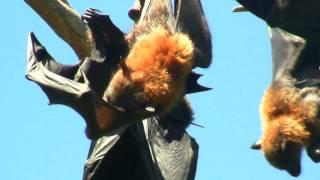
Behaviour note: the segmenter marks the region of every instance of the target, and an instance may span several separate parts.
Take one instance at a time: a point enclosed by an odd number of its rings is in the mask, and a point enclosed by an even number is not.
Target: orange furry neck
[[[261,140],[261,147],[264,152],[273,151],[279,149],[284,142],[292,142],[303,145],[310,139],[310,133],[307,129],[307,124],[311,121],[315,120],[317,113],[317,109],[315,104],[309,102],[305,102],[299,95],[299,91],[297,89],[289,87],[281,87],[276,85],[272,85],[265,93],[262,102],[261,106],[262,126],[263,134]]]

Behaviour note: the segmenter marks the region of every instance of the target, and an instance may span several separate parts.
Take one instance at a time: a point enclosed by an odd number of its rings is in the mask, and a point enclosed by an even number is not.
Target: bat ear
[[[256,150],[260,150],[261,148],[261,140],[259,140],[257,141],[251,145],[251,149]]]

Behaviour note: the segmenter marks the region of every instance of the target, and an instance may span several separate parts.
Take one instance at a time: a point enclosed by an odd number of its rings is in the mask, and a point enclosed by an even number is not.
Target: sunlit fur
[[[308,145],[310,142],[314,132],[312,132],[311,128],[317,124],[317,106],[316,102],[309,98],[304,98],[298,89],[293,87],[286,87],[278,85],[275,82],[271,87],[267,89],[262,100],[261,108],[262,124],[262,128],[263,134],[261,140],[261,149],[270,163],[277,168],[287,170],[290,174],[295,176],[300,173],[300,161],[301,151],[304,145]]]
[[[111,102],[118,106],[120,106],[130,110],[138,110],[147,106],[151,106],[161,113],[166,113],[177,104],[184,94],[185,83],[186,79],[192,68],[193,46],[192,41],[185,35],[181,33],[173,33],[162,26],[158,26],[153,28],[151,32],[140,36],[134,44],[124,62],[128,69],[129,74],[125,72],[121,68],[117,71],[110,83],[105,95],[110,98]]]

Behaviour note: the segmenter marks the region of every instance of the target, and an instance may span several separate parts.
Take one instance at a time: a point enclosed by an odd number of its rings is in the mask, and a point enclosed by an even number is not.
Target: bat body
[[[173,26],[172,21],[170,21],[166,7],[160,1],[154,2],[153,9],[148,15],[147,19],[144,23],[136,25],[133,30],[129,35],[129,43],[132,44],[128,55],[121,64],[121,68],[117,71],[111,80],[109,86],[102,97],[111,103],[128,111],[141,111],[142,114],[147,109],[157,112],[155,114],[163,115],[169,112],[181,100],[185,93],[187,76],[191,73],[193,65],[194,46],[190,38],[185,34],[176,31]],[[157,17],[156,21],[153,17]]]
[[[240,3],[253,13],[267,22],[270,27],[269,30],[271,39],[272,49],[273,76],[271,84],[263,96],[260,110],[262,122],[262,137],[252,148],[261,149],[269,163],[275,167],[286,171],[293,176],[298,176],[302,170],[300,164],[302,151],[305,147],[309,156],[315,163],[320,161],[320,133],[319,108],[320,100],[319,81],[320,73],[319,68],[320,64],[319,47],[317,31],[319,24],[314,21],[318,16],[318,11],[320,4],[318,1],[303,2],[290,0],[280,1],[273,0],[261,1],[239,0]],[[303,12],[308,9],[308,13]]]

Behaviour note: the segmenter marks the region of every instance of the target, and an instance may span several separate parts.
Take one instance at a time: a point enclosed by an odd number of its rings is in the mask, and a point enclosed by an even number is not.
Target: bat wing
[[[150,118],[147,120],[143,121],[143,123],[146,134],[148,144],[154,163],[156,163],[164,179],[194,179],[195,177],[197,164],[198,152],[198,145],[195,140],[186,132],[186,128],[189,123],[185,124],[192,115],[187,115],[189,111],[184,108],[187,108],[185,102],[184,102],[175,108],[174,108],[172,112],[166,116],[159,119],[159,117]]]
[[[273,80],[280,80],[287,79],[294,83],[293,85],[301,89],[307,87],[316,86],[320,86],[320,74],[319,70],[320,62],[320,55],[318,52],[320,45],[319,43],[315,41],[307,40],[294,34],[288,32],[279,28],[269,28],[270,35],[271,39],[273,60]]]
[[[274,0],[236,0],[241,4],[247,9],[257,16],[261,18],[267,22],[271,27],[278,27],[285,30],[289,32],[300,36],[307,39],[318,39],[319,41],[320,36],[319,32],[320,28],[320,24],[318,20],[320,17],[320,2],[317,0],[304,1],[288,0],[284,1]]]
[[[176,28],[180,31],[188,34],[194,44],[195,48],[194,67],[198,67],[205,68],[211,64],[212,54],[211,34],[204,14],[200,0],[174,0],[174,15],[176,24]],[[193,72],[188,76],[186,87],[186,93],[193,93],[206,91],[212,89],[203,86],[198,83],[198,79],[203,76]]]
[[[320,46],[318,42],[319,40],[320,24],[317,19],[320,17],[320,1],[312,0],[307,2],[288,0],[286,2],[273,0],[238,0],[244,7],[268,23],[270,27],[269,29],[272,47],[273,71],[273,80],[285,79],[295,82],[295,86],[302,88],[308,86],[317,86],[319,83],[318,76],[319,78],[319,55],[318,50]]]
[[[61,104],[70,107],[80,114],[84,119],[87,125],[86,132],[88,138],[95,139],[103,134],[107,133],[112,134],[117,133],[117,129],[129,123],[129,120],[132,114],[128,114],[114,107],[103,100],[100,95],[98,95],[92,87],[90,82],[85,73],[82,69],[80,65],[67,66],[56,63],[36,38],[33,33],[30,33],[28,42],[27,69],[26,77],[39,85],[48,97],[50,104]],[[72,77],[76,72],[81,72],[81,76],[82,82],[73,80]],[[82,63],[88,62],[88,59]]]
[[[121,59],[127,55],[128,51],[128,46],[125,40],[124,33],[116,26],[113,23],[108,15],[101,14],[98,10],[94,9],[88,9],[82,17],[82,19],[86,21],[92,32],[93,46],[90,56],[81,64],[81,67],[87,76],[90,82],[92,87],[98,95],[102,96],[113,74],[116,70]],[[81,76],[80,71],[77,75]]]
[[[73,70],[74,67],[68,68],[55,62],[45,49],[39,42],[36,38],[32,32],[29,36],[28,44],[27,65],[27,72],[26,77],[31,80],[37,83],[47,95],[49,100],[49,104],[61,104],[66,105],[74,109],[79,112],[84,119],[88,119],[88,123],[95,119],[94,107],[95,95],[92,91],[88,84],[84,83],[80,83],[72,80],[71,78],[77,71]],[[66,76],[62,76],[66,74],[70,74],[69,78]],[[50,67],[48,69],[45,67]]]
[[[212,89],[201,85],[198,83],[198,79],[203,75],[199,74],[195,73],[197,72],[191,72],[188,77],[187,79],[186,86],[186,94],[201,92],[210,90]]]
[[[271,41],[272,49],[272,56],[273,80],[278,80],[282,78],[289,73],[291,73],[291,70],[297,67],[297,65],[301,60],[301,55],[306,46],[306,42],[304,39],[279,28],[269,28],[269,32]]]
[[[199,67],[206,68],[211,64],[212,54],[211,34],[209,30],[208,24],[205,17],[200,0],[175,0],[175,7],[174,14],[176,21],[176,28],[185,33],[188,34],[194,44],[196,52],[195,53],[195,60],[194,67]]]
[[[86,163],[86,171],[84,175],[84,179],[186,179],[194,179],[195,175],[198,155],[198,145],[194,139],[186,132],[186,119],[191,120],[189,115],[190,111],[183,108],[188,108],[185,101],[178,106],[168,115],[164,117],[152,117],[131,125],[127,128],[119,131],[119,136],[104,136],[94,142],[88,159]]]
[[[110,134],[115,133],[117,128],[129,124],[129,119],[134,120],[130,116],[137,117],[133,115],[113,106],[101,98],[104,91],[117,67],[120,60],[125,54],[128,47],[124,39],[124,34],[113,24],[108,16],[99,14],[95,10],[90,10],[84,18],[92,30],[92,35],[94,43],[90,56],[78,64],[74,65],[65,65],[57,63],[35,37],[33,33],[29,34],[28,47],[27,78],[37,83],[47,95],[49,100],[50,104],[62,104],[70,107],[80,114],[84,119],[87,125],[86,132],[87,136],[91,139],[95,139],[105,133],[109,132]]]

